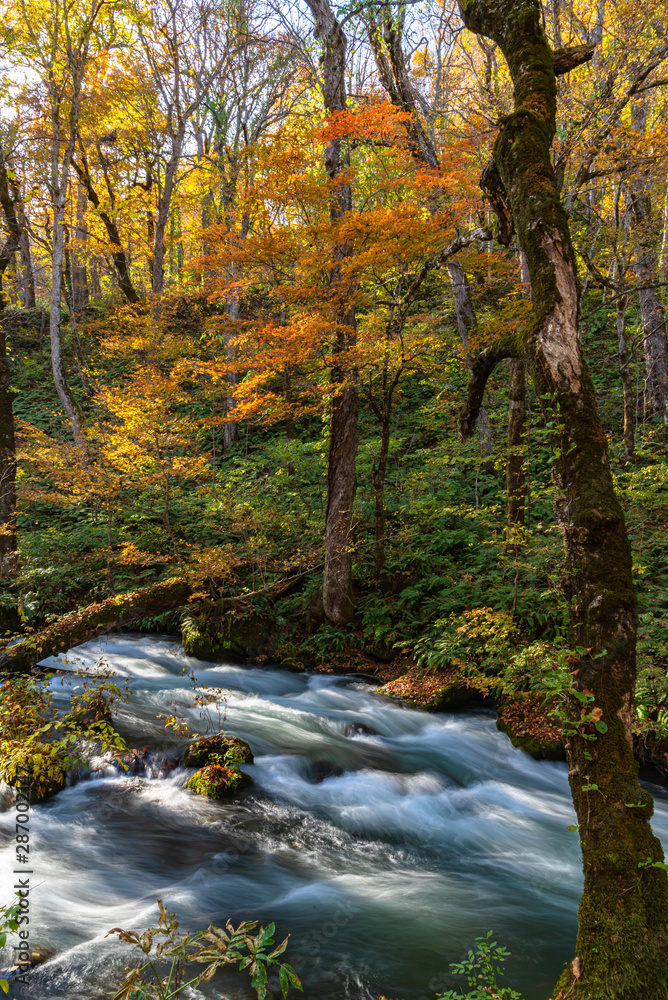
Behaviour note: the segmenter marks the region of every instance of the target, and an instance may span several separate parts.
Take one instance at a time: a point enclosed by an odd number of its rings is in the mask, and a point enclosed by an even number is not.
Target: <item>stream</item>
[[[184,788],[191,771],[179,767],[160,780],[107,772],[63,790],[52,801],[31,809],[31,859],[30,942],[51,949],[55,957],[29,974],[29,986],[12,988],[16,1000],[102,1000],[118,989],[131,948],[105,936],[112,927],[140,930],[157,923],[157,897],[178,914],[183,929],[248,919],[276,922],[278,940],[291,933],[287,957],[302,979],[307,1000],[432,1000],[437,991],[455,986],[448,964],[461,959],[475,938],[490,929],[511,952],[507,981],[531,1000],[544,1000],[573,951],[582,880],[578,837],[565,828],[574,821],[565,764],[533,761],[497,731],[492,711],[429,715],[378,697],[363,679],[204,663],[186,658],[179,643],[171,638],[121,635],[86,644],[74,652],[86,669],[101,659],[130,684],[131,699],[116,712],[115,724],[130,746],[166,751],[182,745],[156,715],[178,715],[199,733],[206,729],[183,666],[193,667],[199,683],[223,688],[227,699],[225,729],[249,741],[256,764],[243,766],[255,785],[232,801],[212,802]],[[245,974],[231,973],[185,996],[245,1000],[255,996]],[[0,815],[2,902],[12,897],[14,811]],[[656,797],[655,831],[668,845],[668,794],[657,785],[647,785]],[[52,679],[57,698],[66,699],[75,676]],[[352,722],[376,731],[380,735],[345,735]]]

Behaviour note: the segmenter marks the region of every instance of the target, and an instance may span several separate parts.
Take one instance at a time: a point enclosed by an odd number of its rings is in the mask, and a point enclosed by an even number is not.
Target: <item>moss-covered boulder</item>
[[[237,767],[229,767],[219,764],[210,764],[195,772],[187,782],[187,787],[194,792],[216,800],[231,797],[236,794],[244,787],[253,783],[251,777]]]
[[[221,637],[220,630],[220,624],[203,615],[186,614],[183,618],[181,624],[181,633],[183,649],[185,654],[201,660],[212,662],[219,658],[222,651],[220,644]]]
[[[20,740],[1,740],[0,745],[0,777],[9,787],[11,797],[21,795],[27,798],[31,805],[46,801],[65,787],[67,762],[64,751],[53,744],[39,741],[35,741],[29,745]]]
[[[183,762],[186,767],[203,767],[209,764],[222,764],[228,766],[237,766],[244,763],[252,764],[254,760],[252,752],[247,742],[240,738],[229,734],[222,733],[206,737],[200,737],[189,744],[184,755]]]
[[[210,662],[228,659],[237,662],[264,662],[270,650],[269,639],[274,624],[270,618],[255,613],[245,614],[224,610],[212,604],[202,606],[184,616],[181,623],[182,644],[186,655]]]
[[[552,722],[545,709],[536,698],[528,697],[523,698],[519,696],[501,705],[497,719],[497,728],[508,735],[514,746],[523,750],[535,759],[558,760],[566,760],[566,755],[560,729]]]
[[[423,671],[414,665],[403,674],[378,688],[375,693],[404,701],[414,707],[432,711],[463,708],[484,702],[484,694],[456,676],[454,670]]]

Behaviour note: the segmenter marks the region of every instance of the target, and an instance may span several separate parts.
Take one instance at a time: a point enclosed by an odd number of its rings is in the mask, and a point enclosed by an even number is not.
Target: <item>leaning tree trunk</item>
[[[534,314],[526,329],[524,348],[538,393],[548,397],[555,422],[554,465],[566,559],[563,587],[572,616],[572,644],[582,651],[572,661],[572,683],[580,699],[568,695],[569,719],[566,726],[569,779],[579,825],[585,884],[580,906],[576,954],[555,988],[555,999],[664,1000],[668,994],[668,876],[661,867],[663,851],[649,824],[654,802],[639,784],[631,733],[635,679],[636,599],[631,570],[631,552],[621,507],[615,494],[603,432],[591,380],[578,342],[579,292],[567,218],[559,199],[549,150],[555,133],[556,87],[554,59],[541,27],[541,10],[538,0],[459,0],[465,26],[496,41],[507,60],[514,85],[514,112],[504,119],[494,147],[494,165],[529,265]]]
[[[140,302],[139,296],[133,285],[130,275],[128,260],[123,247],[117,225],[107,211],[100,207],[100,199],[93,185],[87,160],[82,149],[81,156],[81,164],[74,160],[72,164],[86,193],[87,198],[104,225],[111,245],[114,265],[116,270],[118,286],[128,302],[132,304]],[[99,297],[99,291],[93,286],[93,294]]]
[[[328,460],[325,538],[325,563],[323,575],[323,607],[329,621],[340,623],[348,622],[354,615],[352,587],[352,524],[353,504],[356,491],[356,459],[358,443],[358,419],[359,403],[357,389],[347,382],[346,364],[336,365],[331,373],[333,391]],[[327,0],[307,0],[315,21],[315,33],[324,48],[322,66],[324,104],[328,115],[346,110],[345,73],[346,37]],[[356,330],[355,310],[347,300],[349,292],[342,281],[340,265],[334,264],[330,279],[337,305],[335,318],[338,329],[336,351],[341,358],[354,343]],[[343,152],[340,138],[327,143],[325,154],[325,170],[334,182],[349,165],[348,158]],[[349,184],[337,184],[330,206],[330,218],[334,222],[352,210],[352,191]],[[338,247],[337,254],[341,260],[346,256],[346,247]]]
[[[186,604],[193,592],[192,584],[181,578],[177,578],[148,586],[129,594],[111,597],[102,602],[95,603],[64,616],[42,631],[8,646],[0,652],[0,671],[22,673],[29,672],[40,661],[50,656],[55,656],[114,628],[126,627],[143,618],[151,617]]]

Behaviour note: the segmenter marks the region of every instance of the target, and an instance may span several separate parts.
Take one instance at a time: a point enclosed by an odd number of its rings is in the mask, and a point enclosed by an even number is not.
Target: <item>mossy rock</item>
[[[220,625],[210,619],[188,615],[181,622],[181,635],[183,648],[186,655],[202,660],[211,662],[216,660],[221,652],[219,639]]]
[[[252,752],[247,742],[235,736],[222,733],[207,737],[201,737],[190,743],[184,754],[183,763],[186,767],[196,767],[201,768],[210,763],[227,765],[243,763],[252,764],[254,760]],[[230,760],[230,750],[236,760]]]
[[[398,699],[416,708],[429,711],[455,710],[483,704],[485,700],[484,695],[477,690],[458,680],[452,680],[451,673],[441,672],[432,673],[419,671],[416,667],[412,667],[406,673],[378,688],[374,693]]]
[[[559,741],[553,741],[530,734],[517,735],[512,731],[512,727],[501,719],[497,718],[497,728],[508,736],[514,746],[522,750],[537,760],[555,760],[562,761],[566,760],[566,754],[563,743]]]
[[[19,741],[0,741],[0,778],[12,789],[16,791],[28,789],[28,801],[32,804],[41,803],[51,798],[65,787],[66,778],[65,767],[66,762],[64,753],[55,748],[53,744],[36,741],[28,747]],[[17,774],[22,776],[22,779],[17,778]]]
[[[247,659],[253,660],[267,653],[269,636],[272,629],[272,623],[264,617],[255,615],[245,618],[239,618],[231,615],[224,623],[222,646],[226,654],[246,660]]]
[[[195,772],[187,782],[186,787],[194,792],[215,800],[231,797],[239,792],[242,788],[252,784],[252,778],[237,767],[229,767],[219,764],[210,764]]]
[[[247,617],[241,617],[232,613],[221,613],[218,608],[206,606],[201,612],[185,616],[181,625],[182,644],[186,655],[210,662],[227,659],[237,662],[243,662],[265,656],[268,651],[268,643],[273,624],[267,617],[254,614]]]

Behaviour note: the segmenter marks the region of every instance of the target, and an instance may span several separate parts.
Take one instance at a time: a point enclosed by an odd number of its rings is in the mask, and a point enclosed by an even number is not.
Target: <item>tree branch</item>
[[[471,366],[471,379],[469,383],[467,401],[460,415],[459,426],[459,432],[460,440],[464,443],[468,440],[473,432],[481,406],[486,386],[489,378],[499,363],[508,358],[518,358],[522,355],[517,345],[508,341],[492,344],[476,357]]]
[[[564,75],[582,64],[591,60],[594,54],[596,46],[592,43],[588,44],[557,49],[554,52],[554,70],[556,76]]]

